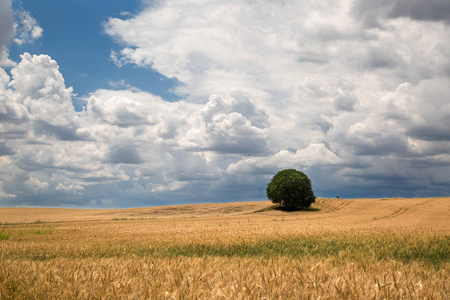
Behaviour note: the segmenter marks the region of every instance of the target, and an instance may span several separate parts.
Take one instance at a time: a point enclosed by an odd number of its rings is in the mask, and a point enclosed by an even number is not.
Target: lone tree
[[[294,169],[284,169],[286,170],[279,171],[271,180],[266,189],[267,197],[274,203],[284,205],[287,209],[308,208],[313,202],[314,204],[316,198],[313,192],[311,180],[304,173]]]

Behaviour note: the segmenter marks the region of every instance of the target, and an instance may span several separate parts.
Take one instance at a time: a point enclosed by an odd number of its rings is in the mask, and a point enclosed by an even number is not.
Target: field
[[[254,202],[192,205],[108,210],[87,210],[32,208],[0,208],[0,299],[75,299],[342,299],[450,299],[450,198],[429,198],[415,199],[389,198],[385,199],[320,199],[307,211],[285,212],[277,209],[269,202]]]

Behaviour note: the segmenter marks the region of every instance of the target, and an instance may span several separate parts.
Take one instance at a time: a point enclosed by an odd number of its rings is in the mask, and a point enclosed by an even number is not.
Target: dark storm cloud
[[[199,173],[195,174],[188,173],[182,173],[178,175],[177,176],[177,180],[182,181],[211,181],[218,180],[221,178],[216,174],[203,174]]]
[[[383,0],[379,1],[365,0],[359,0],[354,2],[353,13],[355,17],[369,27],[380,27],[381,25],[380,20],[386,18],[395,18],[404,17],[422,21],[443,21],[450,24],[450,2],[447,0],[430,0],[426,1],[416,0]]]
[[[0,66],[5,65],[11,65],[12,63],[8,58],[8,48],[14,35],[14,21],[11,1],[7,0],[2,0],[4,1],[0,1]]]
[[[429,0],[425,1],[417,0],[398,0],[393,2],[393,6],[388,15],[390,17],[408,17],[412,19],[424,21],[442,21],[450,23],[450,1],[446,0]]]
[[[27,131],[23,129],[15,128],[10,128],[12,129],[7,129],[1,132],[1,137],[5,139],[19,139],[24,137],[27,133]]]
[[[426,126],[415,126],[411,128],[410,128],[407,134],[415,138],[426,141],[450,141],[450,128],[448,127],[442,128]]]
[[[377,27],[381,26],[380,21],[380,17],[383,17],[385,13],[384,9],[389,9],[392,5],[392,0],[373,1],[371,0],[356,0],[353,5],[353,13],[354,17],[368,27]]]
[[[49,124],[43,121],[36,121],[34,124],[34,131],[36,135],[54,136],[57,139],[63,141],[73,141],[86,140],[83,137],[78,135],[75,128],[71,127],[59,126]]]
[[[333,102],[334,107],[339,110],[344,111],[351,112],[355,110],[355,106],[358,101],[358,100],[354,94],[350,93],[346,93],[336,97]],[[331,126],[331,124],[325,124],[321,126],[326,132]]]
[[[397,66],[400,60],[401,60],[399,56],[392,52],[386,49],[372,47],[368,49],[366,56],[366,61],[365,63],[367,68],[371,69],[388,68],[393,68]]]
[[[121,146],[119,147],[115,147],[111,149],[106,160],[106,162],[112,163],[115,164],[139,164],[143,162],[143,161],[138,152],[136,148],[131,146]]]
[[[8,146],[4,143],[0,142],[0,156],[11,155],[15,154],[14,153],[13,149]]]
[[[385,137],[375,137],[371,142],[365,142],[354,144],[354,154],[362,156],[383,156],[394,153],[401,154],[407,154],[408,150],[405,139],[403,137],[395,136],[387,136]]]
[[[11,1],[1,1],[0,4],[0,17],[1,15],[0,22],[0,46],[7,45],[10,43],[12,38],[14,34],[14,32],[13,28],[14,28],[12,8]]]

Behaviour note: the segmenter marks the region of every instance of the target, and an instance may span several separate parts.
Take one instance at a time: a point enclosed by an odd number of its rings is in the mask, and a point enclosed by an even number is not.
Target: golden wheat
[[[289,299],[319,298],[326,299],[408,299],[447,299],[449,295],[449,280],[448,267],[438,270],[415,263],[406,265],[395,262],[382,262],[366,265],[355,263],[342,264],[334,258],[324,260],[307,258],[293,259],[282,257],[272,259],[207,257],[203,258],[148,258],[139,259],[116,258],[100,259],[55,259],[44,261],[21,260],[0,262],[0,298],[34,298],[38,299],[51,298],[65,299],[78,298],[109,299]]]
[[[25,224],[5,224],[0,227],[0,299],[199,299],[446,299],[450,298],[449,263],[450,244],[448,211],[435,212],[449,205],[442,198],[409,201],[396,199],[379,200],[321,200],[315,205],[316,211],[288,213],[264,209],[271,205],[240,209],[233,203],[230,214],[225,205],[195,206],[184,207],[181,214],[174,212],[169,213],[166,207],[151,211],[162,218],[125,219],[110,210],[109,219],[50,222],[36,222]],[[410,222],[401,218],[415,216],[420,209],[423,215]],[[436,214],[434,221],[427,222],[432,214]]]

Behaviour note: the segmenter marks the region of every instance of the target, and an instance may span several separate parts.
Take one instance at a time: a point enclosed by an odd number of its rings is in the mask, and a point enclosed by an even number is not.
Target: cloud
[[[12,2],[9,0],[1,1],[0,6],[0,67],[10,67],[15,64],[8,58],[9,52],[8,48],[15,33],[13,12],[12,9]]]
[[[13,119],[6,111],[1,125],[10,128],[11,136],[1,135],[10,141],[2,144],[2,155],[9,158],[5,167],[10,177],[4,181],[8,192],[2,195],[20,195],[21,204],[36,205],[33,201],[41,201],[46,195],[51,199],[57,196],[64,204],[73,201],[88,202],[107,186],[113,194],[103,195],[119,200],[116,196],[128,192],[134,193],[145,185],[148,193],[165,194],[190,189],[190,183],[194,182],[198,185],[220,181],[226,165],[221,160],[227,156],[230,160],[241,153],[263,153],[267,150],[266,133],[270,126],[269,116],[262,107],[258,107],[244,93],[236,93],[228,97],[213,95],[205,105],[182,102],[171,103],[149,93],[136,90],[97,90],[87,100],[87,109],[82,112],[75,112],[71,103],[72,89],[66,87],[56,62],[46,55],[36,56],[24,54],[21,61],[11,70],[11,78],[3,73],[0,107],[17,107],[18,112]],[[48,199],[44,205],[59,205]],[[109,199],[100,203],[113,203]]]
[[[184,136],[179,138],[181,146],[187,149],[209,150],[226,153],[239,153],[243,154],[252,153],[262,153],[267,152],[266,131],[270,126],[270,122],[268,114],[260,107],[256,107],[253,102],[242,94],[240,94],[235,97],[225,98],[218,95],[212,95],[204,108],[200,111],[200,115],[193,121],[198,125],[191,128]]]
[[[353,7],[354,16],[370,27],[376,27],[383,26],[384,19],[399,18],[403,17],[421,21],[441,21],[449,23],[450,19],[449,15],[450,9],[450,4],[444,0],[429,0],[425,6],[420,0],[393,0],[381,1],[359,0],[354,2]]]
[[[58,64],[47,55],[31,55],[28,53],[21,54],[21,62],[11,70],[12,80],[8,85],[14,89],[15,102],[22,104],[27,108],[34,119],[38,119],[54,126],[65,125],[73,123],[75,119],[75,111],[72,104],[71,98],[72,88],[66,88],[63,76],[59,71]]]
[[[0,126],[3,126],[8,123],[21,123],[25,121],[29,118],[29,113],[26,107],[22,104],[15,101],[13,91],[6,88],[10,80],[10,78],[4,70],[0,68]]]
[[[232,173],[263,174],[271,175],[272,174],[281,168],[296,168],[301,169],[313,166],[331,166],[341,164],[341,159],[323,144],[310,144],[307,148],[299,149],[294,152],[283,150],[271,156],[261,157],[253,157],[245,158],[234,164],[231,164],[228,168],[228,172]]]
[[[8,146],[4,143],[1,143],[0,141],[0,156],[9,155],[15,154],[14,153],[13,149]]]
[[[36,20],[30,14],[30,13],[22,9],[18,9],[14,14],[17,21],[15,25],[16,29],[15,39],[14,37],[13,41],[18,44],[21,45],[25,43],[32,43],[43,35],[43,30],[38,24]]]
[[[416,126],[409,129],[407,133],[411,136],[418,139],[428,141],[450,141],[450,133],[449,133],[447,124],[442,124],[442,125],[438,127],[424,126]]]
[[[0,182],[0,197],[5,198],[13,198],[17,197],[17,196],[13,194],[9,194],[4,191],[3,188],[3,184],[4,183]]]
[[[121,164],[119,163],[128,164],[138,164],[142,163],[142,160],[136,148],[135,147],[131,147],[127,146],[129,147],[118,147],[111,149],[109,154],[108,155],[107,161],[114,164]]]
[[[12,67],[16,64],[9,57],[9,47],[12,41],[19,45],[26,43],[32,43],[43,35],[43,29],[38,25],[36,20],[26,11],[20,8],[14,12],[12,8],[12,1],[8,0],[5,0],[0,3],[0,67]]]
[[[180,83],[176,90],[182,100],[173,102],[129,86],[125,81],[110,82],[111,89],[93,90],[86,99],[86,110],[79,112],[74,111],[72,88],[67,87],[56,61],[46,55],[32,55],[25,53],[9,73],[0,68],[0,143],[1,177],[0,201],[9,205],[28,204],[98,206],[156,205],[168,203],[265,199],[264,189],[271,176],[282,168],[296,168],[306,172],[311,178],[319,196],[366,197],[389,196],[436,196],[448,194],[450,165],[448,132],[450,116],[450,44],[448,19],[437,11],[447,5],[436,1],[420,6],[419,2],[391,1],[376,3],[368,1],[306,1],[301,3],[273,1],[212,1],[160,1],[125,19],[111,18],[103,25],[105,30],[118,44],[111,54],[116,65],[132,64],[138,67],[151,68],[170,78],[175,76]]]
[[[123,127],[150,124],[152,123],[149,112],[149,110],[153,108],[151,104],[135,99],[130,99],[126,97],[122,96],[118,93],[106,98],[98,97],[99,92],[88,99],[87,110],[90,115],[98,120],[108,124]],[[151,98],[155,98],[157,97],[150,96],[148,100],[151,101]]]
[[[218,94],[226,94],[233,90],[238,90],[259,96],[267,95],[261,90],[262,86],[270,88],[273,82],[278,82],[283,78],[288,85],[292,79],[293,71],[286,72],[298,58],[298,43],[304,36],[298,36],[297,26],[304,27],[302,16],[311,8],[306,5],[301,9],[295,5],[284,3],[271,4],[266,2],[255,3],[233,1],[225,3],[211,2],[196,3],[188,1],[174,1],[170,2],[161,2],[158,6],[147,9],[133,18],[124,20],[112,17],[105,25],[106,32],[126,45],[120,52],[114,52],[113,57],[122,63],[132,63],[141,66],[150,66],[169,78],[175,77],[188,88],[179,87],[179,92],[188,94],[193,100],[210,95],[212,90]],[[292,22],[289,26],[277,26],[283,18],[291,18]],[[145,36],[128,34],[130,32],[145,32]]]
[[[120,80],[112,81],[107,82],[109,83],[108,84],[111,88],[119,90],[125,89],[130,90],[139,91],[139,89],[134,87],[129,84],[123,79]]]
[[[42,182],[38,180],[40,179],[30,176],[28,180],[27,179],[26,184],[32,188],[33,189],[45,189],[49,187],[49,186],[48,182]]]
[[[77,133],[77,128],[72,126],[56,126],[40,120],[36,120],[33,125],[33,129],[35,136],[40,137],[44,137],[53,136],[60,140],[66,141],[81,140],[88,137],[82,135]]]
[[[449,24],[450,20],[450,5],[448,1],[442,0],[435,0],[427,1],[427,5],[423,5],[423,2],[417,0],[411,1],[401,0],[393,1],[392,10],[387,14],[391,17],[409,17],[416,20],[431,21],[443,21]]]

